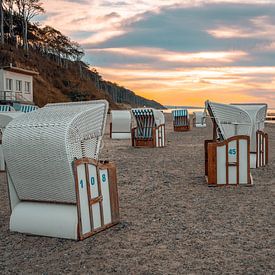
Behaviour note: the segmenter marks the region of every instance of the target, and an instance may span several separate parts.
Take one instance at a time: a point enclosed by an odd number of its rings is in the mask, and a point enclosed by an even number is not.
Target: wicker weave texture
[[[251,119],[252,123],[252,129],[250,139],[250,149],[252,152],[256,152],[256,134],[257,130],[259,130],[263,131],[264,129],[264,124],[266,116],[267,110],[267,104],[262,103],[260,104],[255,104],[249,103],[251,104],[233,104],[233,105],[242,109],[246,111],[249,115]]]
[[[108,101],[94,101],[82,103],[53,104],[48,105],[34,112],[27,113],[9,123],[5,131],[3,139],[4,153],[8,170],[20,200],[52,201],[74,203],[76,199],[72,166],[72,161],[76,158],[87,157],[97,159],[100,147],[100,143],[104,132],[108,107]]]
[[[252,122],[250,117],[248,113],[244,110],[236,106],[217,103],[206,101],[206,107],[210,113],[211,116],[211,112],[218,126],[220,133],[222,139],[227,139],[233,136],[240,135],[246,135],[251,136],[252,128]]]
[[[0,129],[4,130],[3,129],[8,125],[8,123],[17,117],[25,113],[21,112],[0,112]]]

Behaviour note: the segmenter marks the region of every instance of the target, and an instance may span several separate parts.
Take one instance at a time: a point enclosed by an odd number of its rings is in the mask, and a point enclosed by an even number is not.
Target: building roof
[[[12,66],[13,65],[8,65],[10,66],[6,66],[0,67],[0,69],[3,69],[4,70],[13,72],[27,75],[36,75],[40,74],[38,72],[26,69]]]

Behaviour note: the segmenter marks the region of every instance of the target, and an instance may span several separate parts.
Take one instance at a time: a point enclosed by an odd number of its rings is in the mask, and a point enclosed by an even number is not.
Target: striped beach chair
[[[212,186],[231,185],[252,185],[253,181],[250,172],[250,138],[252,130],[252,122],[250,116],[246,111],[235,106],[206,101],[205,105],[212,120],[213,124],[213,140],[205,140],[205,173],[208,184]]]
[[[29,112],[11,121],[6,128],[3,137],[4,156],[5,156],[11,208],[10,229],[12,231],[30,234],[81,240],[117,223],[119,218],[118,209],[118,201],[116,183],[116,171],[113,163],[99,161],[98,158],[105,127],[108,108],[108,102],[104,100],[83,102],[50,104],[33,112]]]
[[[20,104],[20,108],[19,111],[22,112],[26,113],[31,112],[32,112],[38,109],[38,107],[34,105],[24,105]]]
[[[110,138],[115,139],[130,139],[131,137],[131,112],[127,110],[112,110],[111,113],[110,133]]]
[[[266,119],[268,106],[264,103],[247,103],[245,104],[231,104],[234,106],[242,109],[248,113],[251,119],[252,123],[252,129],[250,137],[250,168],[256,168],[264,166],[268,163],[268,134],[264,132],[265,121]]]
[[[164,114],[160,110],[156,110],[152,108],[136,108],[132,109],[132,113],[135,119],[136,127],[132,128],[132,145],[135,147],[165,147],[165,121]]]
[[[12,106],[8,105],[0,105],[0,112],[14,112],[15,110]]]
[[[190,123],[189,114],[187,109],[176,109],[178,110],[173,110],[172,113],[173,119],[173,123],[174,131],[181,131],[179,132],[185,131],[189,131],[190,129]]]

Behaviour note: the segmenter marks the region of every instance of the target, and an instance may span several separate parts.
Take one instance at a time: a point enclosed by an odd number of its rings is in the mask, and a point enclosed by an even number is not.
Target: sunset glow
[[[138,94],[156,100],[165,105],[187,105],[202,106],[206,99],[227,103],[234,102],[267,102],[270,107],[275,107],[275,3],[271,1],[259,0],[241,1],[229,0],[225,1],[213,0],[182,1],[170,0],[135,1],[131,0],[118,1],[98,0],[93,1],[85,0],[78,1],[68,0],[55,1],[50,0],[43,3],[47,13],[42,19],[43,25],[50,25],[60,30],[82,45],[86,53],[85,59],[91,66],[97,69],[104,79],[115,82],[132,90]]]

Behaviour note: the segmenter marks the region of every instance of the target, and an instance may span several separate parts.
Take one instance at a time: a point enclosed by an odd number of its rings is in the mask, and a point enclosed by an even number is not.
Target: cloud
[[[102,73],[105,78],[110,79],[127,87],[131,87],[141,94],[157,100],[164,104],[176,104],[183,105],[194,101],[202,106],[205,100],[210,99],[216,101],[228,103],[233,101],[244,102],[266,102],[271,106],[275,107],[274,85],[275,81],[275,67],[221,67],[213,68],[205,67],[187,68],[185,69],[179,68],[172,70],[160,70],[157,68],[120,68],[98,67],[97,69]]]
[[[226,63],[230,63],[244,57],[248,55],[245,51],[231,51],[197,52],[185,52],[169,51],[164,49],[156,48],[102,48],[100,49],[91,49],[86,51],[92,54],[97,53],[108,53],[120,55],[125,56],[133,56],[137,57],[155,59],[159,61],[166,62],[183,63],[189,64],[187,63],[198,64],[205,63],[209,62],[217,64]]]
[[[208,30],[207,32],[213,36],[217,38],[258,38],[256,39],[263,38],[269,40],[274,40],[275,38],[275,23],[272,17],[268,16],[257,16],[259,17],[251,18],[244,27],[243,25],[235,26],[221,26],[216,29]]]
[[[140,94],[158,100],[164,104],[202,104],[206,98],[223,102],[240,101],[266,101],[275,107],[274,81],[275,39],[275,1],[254,0],[246,0],[242,1],[232,0],[157,0],[147,1],[143,0],[105,1],[96,0],[90,1],[47,0],[44,4],[46,10],[50,12],[43,16],[43,24],[49,24],[75,39],[83,46],[87,53],[85,59],[89,64],[93,64],[106,79],[115,81]]]

